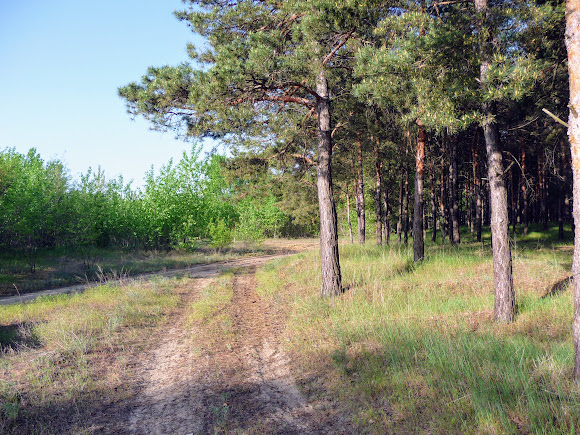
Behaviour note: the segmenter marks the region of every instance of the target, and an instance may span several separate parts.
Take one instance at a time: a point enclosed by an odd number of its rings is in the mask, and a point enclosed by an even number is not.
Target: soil
[[[312,410],[296,388],[289,367],[289,361],[282,347],[280,336],[282,326],[271,308],[255,292],[255,267],[236,275],[234,283],[234,297],[228,309],[233,319],[234,340],[225,347],[223,342],[209,342],[201,324],[186,328],[186,312],[176,313],[171,320],[172,327],[165,331],[163,336],[143,357],[132,381],[140,384],[139,393],[128,402],[120,405],[125,411],[116,414],[101,430],[110,433],[143,434],[275,433],[310,433],[309,426]],[[200,278],[193,281],[190,288],[190,302],[199,296],[200,290],[213,283],[211,278]]]

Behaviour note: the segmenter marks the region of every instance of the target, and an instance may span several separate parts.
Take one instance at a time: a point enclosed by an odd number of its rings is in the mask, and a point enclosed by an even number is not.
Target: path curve
[[[156,277],[182,277],[199,278],[217,276],[222,272],[232,268],[249,267],[255,265],[260,265],[270,260],[284,257],[293,253],[292,251],[288,253],[247,257],[219,262],[199,264],[190,267],[143,274],[131,277],[107,281],[107,283],[99,282],[69,286],[51,289],[19,295],[0,298],[0,305],[11,305],[21,303],[29,302],[41,296],[51,296],[63,294],[79,293],[91,288],[106,284],[113,284],[144,281]]]

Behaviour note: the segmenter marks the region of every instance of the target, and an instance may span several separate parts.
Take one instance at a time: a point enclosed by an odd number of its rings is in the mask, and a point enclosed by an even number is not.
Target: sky
[[[132,121],[123,101],[117,95],[117,88],[138,80],[145,74],[148,66],[176,65],[188,60],[186,49],[188,41],[198,45],[204,42],[173,16],[173,11],[185,8],[180,0],[101,0],[97,1],[73,0],[0,0],[0,149],[13,148],[21,154],[34,147],[44,160],[58,159],[65,163],[74,178],[100,166],[108,179],[122,175],[125,181],[133,180],[133,187],[142,186],[144,173],[154,165],[157,169],[171,158],[178,159],[191,145],[175,139],[175,133],[152,131],[148,122],[141,118]]]

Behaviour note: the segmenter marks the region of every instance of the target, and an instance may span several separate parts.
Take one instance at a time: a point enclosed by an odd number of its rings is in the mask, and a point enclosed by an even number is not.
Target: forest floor
[[[332,299],[320,299],[320,259],[315,240],[278,241],[277,254],[267,257],[258,255],[221,264],[205,265],[175,277],[161,276],[101,285],[73,295],[64,294],[20,304],[0,306],[0,433],[22,434],[161,433],[194,434],[349,433],[575,433],[580,424],[580,392],[572,379],[574,352],[570,331],[574,307],[571,288],[572,244],[569,226],[564,240],[558,240],[557,229],[533,230],[526,236],[514,235],[512,249],[518,318],[509,326],[493,321],[493,273],[489,230],[479,244],[464,230],[460,247],[427,243],[425,262],[414,265],[411,245],[365,246],[342,243],[340,249],[344,293]]]
[[[262,242],[247,243],[240,241],[233,243],[229,248],[220,250],[211,247],[202,240],[192,252],[186,251],[131,250],[115,248],[109,248],[85,250],[72,250],[64,248],[36,252],[33,256],[0,253],[0,298],[15,296],[12,300],[16,302],[32,300],[34,296],[23,296],[30,293],[37,293],[43,291],[47,295],[76,292],[97,285],[115,280],[140,277],[147,278],[166,271],[166,276],[174,276],[172,271],[176,271],[176,275],[187,272],[186,269],[202,264],[212,264],[251,256],[270,255],[297,252],[303,249],[305,245],[312,244],[311,239],[269,239]]]

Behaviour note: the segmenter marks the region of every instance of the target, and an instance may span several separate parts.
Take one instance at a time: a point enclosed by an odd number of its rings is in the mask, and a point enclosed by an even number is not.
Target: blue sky
[[[150,131],[148,123],[141,119],[132,121],[117,93],[117,88],[140,78],[149,66],[175,65],[187,60],[186,48],[187,42],[202,43],[185,25],[174,17],[173,10],[185,8],[179,0],[102,0],[98,1],[70,0],[0,0],[0,149],[14,148],[23,154],[34,146],[45,160],[57,158],[65,162],[74,178],[91,167],[102,167],[109,178],[122,174],[126,181],[133,178],[135,187],[141,185],[144,173],[153,165],[158,168],[172,157],[177,158],[191,146],[174,138],[175,134]]]

